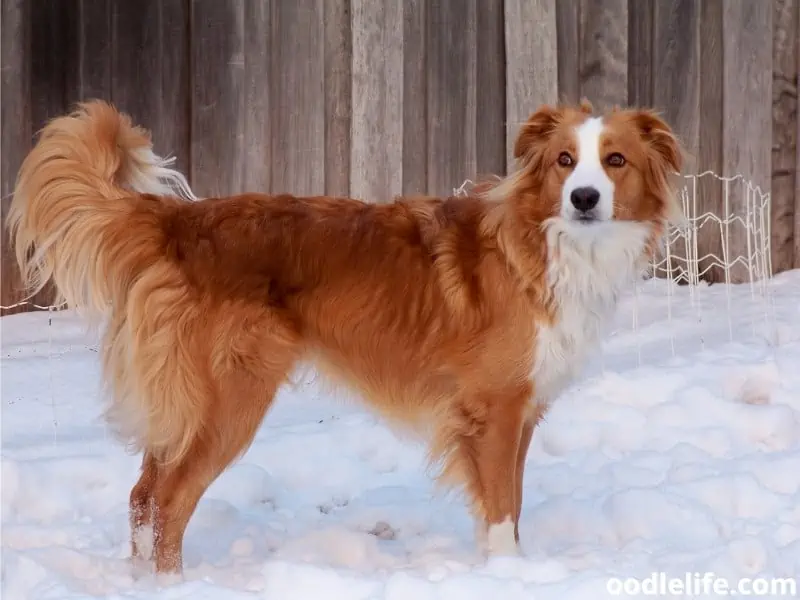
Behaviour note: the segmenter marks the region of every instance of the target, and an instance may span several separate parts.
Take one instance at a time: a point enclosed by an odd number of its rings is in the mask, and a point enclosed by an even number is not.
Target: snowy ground
[[[711,571],[733,589],[742,578],[786,578],[800,572],[800,271],[778,276],[773,283],[774,311],[761,299],[752,300],[749,286],[730,289],[718,285],[698,290],[693,306],[687,288],[674,289],[670,322],[664,285],[647,284],[624,305],[602,356],[557,403],[536,436],[528,460],[521,534],[525,558],[485,562],[474,548],[472,524],[459,497],[437,497],[422,467],[423,448],[396,436],[358,406],[333,400],[314,381],[283,393],[246,456],[218,480],[204,498],[189,527],[185,543],[186,581],[164,588],[151,578],[133,580],[128,563],[127,499],[140,463],[108,438],[98,416],[98,354],[73,314],[33,314],[2,318],[2,597],[6,600],[103,597],[132,599],[182,598],[226,600],[253,597],[281,600],[349,600],[594,599],[610,597],[608,578],[663,576],[683,579]],[[759,597],[786,598],[776,589]],[[636,332],[631,329],[634,307],[638,307]]]

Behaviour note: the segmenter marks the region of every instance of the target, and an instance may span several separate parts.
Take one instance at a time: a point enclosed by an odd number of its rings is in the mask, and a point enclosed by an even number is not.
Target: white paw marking
[[[144,525],[134,530],[133,535],[134,541],[140,554],[141,560],[148,561],[152,559],[153,546],[154,542],[154,531],[152,525]]]
[[[488,543],[488,552],[490,556],[515,556],[519,555],[519,548],[515,539],[514,530],[514,523],[509,515],[500,523],[491,524],[488,529],[487,541]]]

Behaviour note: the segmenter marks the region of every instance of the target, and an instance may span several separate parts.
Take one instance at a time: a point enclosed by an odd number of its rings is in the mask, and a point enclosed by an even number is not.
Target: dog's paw
[[[155,577],[158,588],[164,588],[181,584],[186,580],[182,572],[164,572],[162,573],[157,573]]]
[[[520,549],[515,534],[515,528],[514,524],[509,518],[502,522],[489,525],[487,529],[487,538],[488,552],[489,556],[496,557],[506,556],[507,557],[514,557],[520,555]]]
[[[129,558],[130,574],[134,581],[139,580],[152,575],[154,571],[152,562],[146,558],[141,556],[132,556]]]

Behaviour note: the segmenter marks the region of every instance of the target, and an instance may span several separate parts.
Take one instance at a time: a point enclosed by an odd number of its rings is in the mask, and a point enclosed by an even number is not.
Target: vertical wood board
[[[244,63],[244,114],[243,191],[249,192],[268,193],[271,187],[273,157],[272,152],[270,111],[272,107],[271,82],[274,75],[270,52],[271,19],[273,3],[281,0],[264,0],[255,2],[247,0],[244,4]]]
[[[654,22],[656,11],[656,0],[636,0],[628,4],[628,105],[638,107],[647,107],[652,106],[654,97],[653,91],[654,55]]]
[[[477,21],[476,92],[475,122],[476,148],[475,167],[477,175],[502,175],[505,171],[505,112],[506,108],[505,85],[505,42],[503,0],[478,0],[476,17]]]
[[[559,102],[574,104],[579,102],[581,98],[580,79],[580,59],[581,53],[580,26],[580,0],[557,0],[556,7],[557,57],[558,81],[558,96]]]
[[[767,194],[770,190],[771,175],[772,85],[772,44],[764,41],[772,39],[772,26],[773,8],[772,3],[759,0],[740,0],[723,2],[722,23],[724,33],[723,44],[723,98],[722,107],[723,129],[723,173],[728,176],[740,175]],[[729,261],[738,256],[746,256],[748,251],[746,230],[741,226],[731,226],[728,235],[727,252]],[[746,193],[744,185],[730,185],[726,203],[721,214],[746,215]],[[730,270],[731,282],[746,281],[750,276],[743,264]]]
[[[243,0],[191,0],[191,182],[196,194],[207,197],[234,194],[243,191],[244,157],[244,19]]]
[[[723,170],[723,152],[722,145],[723,117],[721,108],[723,100],[723,47],[725,35],[722,28],[723,0],[706,0],[701,4],[700,15],[700,26],[702,33],[700,43],[700,109],[699,134],[697,167],[702,171],[709,171],[721,175]],[[709,211],[715,214],[721,214],[722,208],[723,187],[719,180],[712,175],[706,175],[697,182],[696,192],[693,196],[698,205],[696,211],[699,215]],[[697,231],[698,255],[703,256],[711,254],[720,255],[722,251],[722,240],[718,226],[710,222]],[[707,271],[705,279],[709,281],[721,281],[725,275],[717,268]],[[705,259],[700,266],[704,271],[709,269],[709,261]],[[690,194],[695,191],[690,187]]]
[[[350,167],[352,112],[352,57],[351,0],[326,0],[324,4],[324,19],[325,123],[325,193],[337,196],[348,196],[350,191]]]
[[[628,0],[580,0],[580,83],[581,95],[589,99],[597,110],[605,110],[617,105],[621,106],[626,104],[628,95],[628,78],[627,74],[628,60]]]
[[[772,268],[777,272],[793,268],[795,264],[795,221],[798,217],[797,179],[798,127],[798,69],[800,65],[798,58],[798,12],[800,8],[800,0],[773,0],[774,13],[772,91],[772,138],[771,209],[771,232]]]
[[[110,96],[117,108],[131,115],[134,122],[150,130],[155,152],[162,156],[175,156],[175,167],[188,176],[190,163],[189,114],[189,45],[188,30],[189,4],[183,0],[164,2],[157,0],[144,0],[134,3],[123,0],[113,0],[111,10],[113,46],[112,52]]]
[[[0,249],[2,253],[0,268],[0,304],[8,306],[20,301],[25,295],[21,282],[14,251],[5,226],[7,213],[10,207],[18,170],[31,144],[33,132],[29,102],[30,88],[29,62],[31,58],[30,49],[30,20],[26,0],[2,0],[0,7],[0,37],[2,60],[0,87],[0,117],[1,121],[0,132],[0,206],[1,214]],[[25,307],[0,311],[2,315],[26,311]]]
[[[289,193],[297,195],[310,195],[323,194],[325,190],[325,96],[324,52],[325,46],[323,0],[306,0],[302,2],[275,1],[271,5],[270,32],[270,82],[271,191],[275,193]]]
[[[350,190],[354,197],[373,202],[390,202],[395,195],[402,193],[403,131],[403,5],[400,0],[352,0],[352,98]]]
[[[427,192],[428,157],[427,116],[427,49],[426,41],[428,0],[406,0],[403,6],[403,46],[402,137],[402,194],[422,194]]]
[[[513,148],[520,127],[534,111],[544,104],[555,104],[558,100],[558,77],[556,0],[504,0],[506,49],[506,170],[511,171],[514,165]]]

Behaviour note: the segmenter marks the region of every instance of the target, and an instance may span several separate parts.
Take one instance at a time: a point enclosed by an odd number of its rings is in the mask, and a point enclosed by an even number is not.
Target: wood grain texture
[[[354,197],[377,202],[387,202],[402,192],[403,132],[402,126],[403,112],[403,4],[398,0],[352,0],[352,101],[350,190]]]
[[[31,24],[30,107],[34,131],[38,131],[49,119],[61,115],[68,107],[68,102],[76,99],[79,82],[78,58],[79,52],[79,7],[78,0],[65,0],[61,2],[34,2],[29,4]]]
[[[798,84],[798,111],[795,124],[797,131],[796,139],[797,143],[796,161],[795,202],[794,231],[794,268],[800,268],[800,58],[798,58],[797,80]],[[797,17],[797,29],[798,33],[796,43],[796,52],[798,57],[800,57],[800,8]]]
[[[325,189],[325,97],[323,0],[305,0],[301,2],[276,1],[271,4],[270,39],[271,105],[270,109],[271,157],[271,191],[304,195],[323,194]]]
[[[506,47],[506,167],[510,170],[514,164],[512,150],[520,126],[541,104],[558,102],[558,78],[556,0],[504,0]]]
[[[352,57],[351,0],[325,0],[324,5],[324,42],[325,100],[325,194],[347,196],[350,191],[350,167],[352,112]]]
[[[580,0],[580,79],[581,95],[589,99],[598,110],[605,110],[617,105],[621,106],[627,104],[628,92],[628,79],[627,75],[628,57],[628,0]]]
[[[244,19],[243,0],[191,0],[191,180],[195,193],[201,196],[229,195],[241,192],[244,188],[244,62]]]
[[[795,267],[795,223],[798,198],[796,194],[797,186],[798,126],[798,62],[798,25],[800,5],[800,0],[773,0],[773,17],[772,126],[771,219],[771,245],[773,270],[779,272]]]
[[[677,0],[673,2],[659,2],[631,3],[631,11],[636,4],[636,11],[643,12],[649,7],[650,14],[630,14],[630,22],[650,20],[650,24],[640,23],[631,38],[634,42],[649,29],[650,37],[649,52],[640,46],[647,44],[642,40],[638,40],[639,48],[630,47],[631,57],[635,53],[649,54],[653,65],[648,69],[631,58],[628,64],[633,66],[635,74],[650,86],[649,90],[643,85],[633,85],[633,75],[629,70],[629,92],[635,95],[637,105],[653,107],[661,113],[678,137],[684,150],[684,161],[682,174],[693,174],[697,172],[697,158],[699,154],[700,100],[700,2],[696,0]],[[675,259],[671,267],[678,268],[686,264],[687,256],[683,245],[678,244],[672,250]],[[687,180],[679,179],[682,184]]]
[[[20,124],[25,131],[30,126],[30,133],[34,135],[51,119],[68,111],[70,101],[77,100],[79,35],[79,9],[78,0],[64,0],[60,2],[25,2],[25,6],[14,11],[17,16],[9,20],[12,25],[17,18],[30,21],[17,21],[28,40],[21,49],[23,54],[19,58],[27,62],[20,67],[20,83],[29,95],[23,100],[27,105],[22,114],[29,117],[29,123]],[[49,285],[29,300],[33,303],[44,306],[49,305],[54,299],[54,289]],[[33,140],[31,135],[16,150],[19,154],[14,176],[22,160],[32,146]],[[9,284],[19,291],[22,285],[17,281]],[[4,91],[2,103],[7,102]],[[7,155],[3,152],[3,163]],[[4,36],[3,43],[8,43]],[[7,56],[4,51],[3,61]]]
[[[74,96],[66,98],[69,103],[96,98],[111,100],[112,58],[112,3],[107,0],[79,0],[78,33],[78,76],[77,87],[74,91]],[[134,54],[139,49],[131,49]],[[137,2],[132,4],[141,5]]]
[[[653,105],[654,39],[654,21],[656,13],[656,0],[638,0],[628,3],[628,102],[630,106],[647,107]],[[681,37],[679,32],[678,37],[671,42],[677,44]],[[667,3],[665,8],[669,9],[671,5]],[[661,44],[665,41],[661,37]]]
[[[427,10],[426,41],[428,56],[427,84],[428,138],[428,192],[437,195],[450,195],[466,178],[475,175],[477,166],[476,147],[477,124],[475,119],[477,104],[477,0],[443,0],[429,5]]]
[[[770,192],[771,174],[772,86],[772,44],[764,42],[772,39],[773,3],[758,0],[741,0],[723,3],[722,23],[724,32],[723,75],[724,86],[722,108],[723,126],[723,172],[728,175],[741,175],[766,192]],[[747,254],[747,240],[742,227],[735,227],[730,230],[728,256],[733,257]],[[745,193],[741,186],[730,186],[730,211],[740,215],[745,215]],[[745,267],[731,269],[731,278],[733,282],[746,281],[748,274]]]
[[[697,166],[700,171],[710,171],[721,175],[723,171],[723,117],[721,108],[723,100],[723,45],[725,36],[722,27],[723,0],[705,0],[701,3],[700,16],[700,26],[702,33],[700,41],[700,110],[698,154]],[[698,183],[697,189],[698,213],[711,212],[715,214],[722,214],[723,187],[715,177],[709,175],[702,178]],[[719,255],[723,252],[719,227],[710,222],[698,231],[698,255],[703,256],[711,253]],[[705,280],[715,282],[722,281],[725,275],[721,269],[712,269],[707,271]],[[709,268],[707,259],[701,263],[700,268],[705,271]]]
[[[426,41],[428,0],[406,0],[403,6],[403,88],[402,189],[403,194],[422,194],[427,192],[428,155],[427,150],[427,46]]]
[[[661,112],[678,136],[685,150],[684,173],[696,173],[696,159],[699,153],[700,87],[700,2],[696,0],[676,0],[672,2],[656,2],[654,6],[653,37],[652,49],[653,63],[652,73],[658,74],[652,78],[653,92],[652,105]]]
[[[24,297],[14,252],[5,227],[6,215],[11,203],[17,173],[26,153],[30,147],[33,133],[29,99],[30,91],[30,76],[29,72],[31,31],[30,32],[29,4],[24,0],[2,0],[0,7],[0,35],[2,62],[0,85],[0,124],[0,154],[3,158],[0,162],[0,226],[0,249],[2,253],[0,268],[0,304],[4,306],[12,305]],[[0,315],[24,312],[26,307],[6,310],[0,308]]]
[[[184,0],[165,2],[158,0],[144,0],[134,3],[123,0],[114,0],[111,4],[112,36],[114,41],[111,56],[111,77],[110,96],[117,107],[131,115],[135,121],[151,131],[155,151],[163,156],[175,156],[177,169],[188,175],[190,166],[189,41],[189,3]]]
[[[557,0],[556,6],[557,54],[558,82],[558,93],[559,101],[573,104],[579,102],[581,98],[580,71],[581,42],[580,37],[580,0]]]
[[[478,175],[494,174],[499,175],[505,172],[505,44],[503,0],[478,0],[476,17],[477,21],[476,92],[476,171]]]
[[[274,75],[270,55],[271,18],[273,0],[244,2],[245,69],[244,74],[244,116],[243,189],[247,191],[267,193],[271,189],[272,159],[271,127],[270,110],[272,105],[271,92],[271,82]]]

